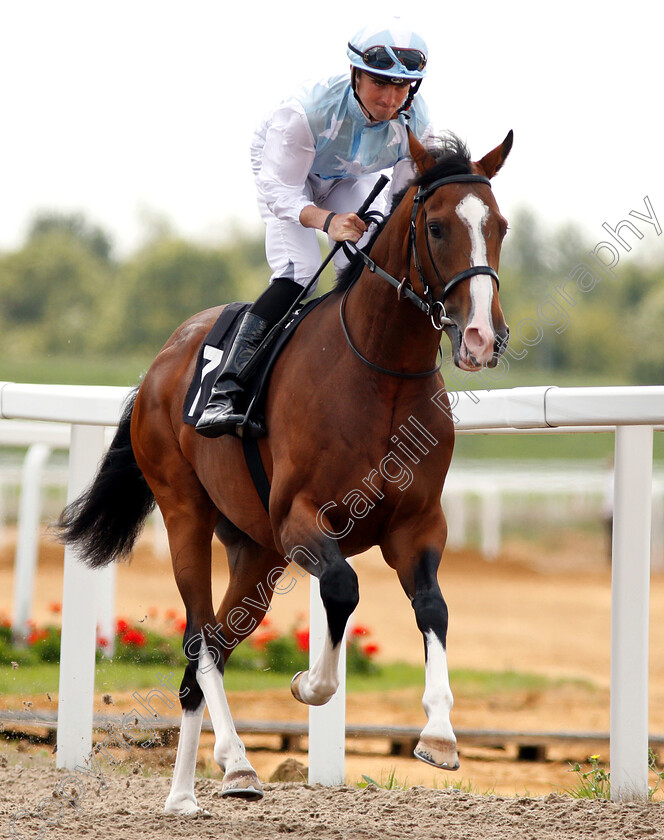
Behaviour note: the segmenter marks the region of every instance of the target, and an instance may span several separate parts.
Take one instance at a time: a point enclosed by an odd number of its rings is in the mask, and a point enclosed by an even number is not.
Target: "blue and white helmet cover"
[[[349,43],[362,53],[371,47],[379,46],[417,49],[428,58],[428,50],[426,41],[398,17],[378,24],[367,24],[352,37]],[[356,53],[348,47],[347,53],[352,65],[358,69],[367,71],[376,74],[415,80],[423,78],[426,74],[426,67],[419,70],[409,70],[399,62],[385,70],[367,68],[361,56]]]

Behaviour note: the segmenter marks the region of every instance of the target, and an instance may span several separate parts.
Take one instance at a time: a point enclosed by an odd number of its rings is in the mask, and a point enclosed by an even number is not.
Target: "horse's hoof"
[[[426,740],[420,739],[414,751],[414,756],[422,761],[438,768],[453,771],[459,769],[459,760],[455,742],[447,740],[431,738],[427,738]]]
[[[195,799],[174,797],[172,800],[169,796],[165,804],[164,813],[167,815],[194,817],[205,812],[199,807]]]
[[[291,692],[298,701],[306,705],[313,706],[321,706],[328,703],[336,691],[336,686],[333,687],[327,686],[317,693],[311,689],[309,682],[309,671],[301,671],[295,674],[291,682]]]
[[[291,692],[295,699],[304,704],[307,704],[300,694],[299,687],[302,676],[307,672],[303,671],[299,671],[293,676],[290,687],[291,688]]]
[[[256,801],[262,799],[264,795],[262,787],[255,772],[248,770],[237,770],[226,774],[223,779],[221,797],[235,797],[244,799],[248,801]]]

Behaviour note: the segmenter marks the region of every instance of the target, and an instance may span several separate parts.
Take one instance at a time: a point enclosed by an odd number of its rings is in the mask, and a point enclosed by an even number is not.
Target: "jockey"
[[[268,288],[242,317],[238,333],[215,383],[209,401],[195,429],[207,438],[233,432],[246,419],[239,407],[243,389],[253,370],[252,360],[268,333],[288,312],[322,261],[316,231],[324,231],[332,242],[360,242],[367,231],[367,225],[354,213],[371,191],[381,170],[393,168],[392,193],[402,187],[415,172],[410,159],[406,125],[421,141],[431,133],[427,109],[417,92],[426,71],[427,47],[422,38],[396,19],[385,25],[364,27],[349,41],[347,51],[351,64],[349,73],[304,86],[274,110],[255,132],[251,149],[252,166],[257,187],[259,209],[266,226],[266,256],[273,273]],[[266,432],[261,424],[250,422],[250,433],[258,436]],[[337,272],[347,263],[340,250],[334,258]]]

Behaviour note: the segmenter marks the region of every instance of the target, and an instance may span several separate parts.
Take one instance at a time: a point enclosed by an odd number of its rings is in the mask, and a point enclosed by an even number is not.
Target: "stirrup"
[[[228,389],[215,385],[209,400],[196,425],[196,431],[204,437],[212,438],[221,436],[225,434],[234,434],[238,424],[244,421],[244,415],[235,408],[232,397],[241,394],[241,389],[238,383],[228,382]]]
[[[238,414],[223,415],[218,418],[212,418],[203,424],[203,415],[199,420],[195,428],[198,433],[207,438],[217,438],[227,434],[241,438],[246,436],[253,437],[264,437],[267,433],[263,418],[248,418],[243,414]]]
[[[254,437],[260,437],[266,435],[266,430],[263,417],[257,417],[248,419],[245,411],[237,410],[233,404],[233,396],[242,394],[238,383],[229,383],[228,389],[219,388],[214,390],[206,407],[196,425],[196,431],[204,437],[213,438],[228,434],[240,437],[247,435]]]
[[[267,429],[265,419],[262,414],[256,414],[250,417],[245,416],[242,421],[236,428],[236,435],[241,438],[248,437],[258,438],[267,435]]]

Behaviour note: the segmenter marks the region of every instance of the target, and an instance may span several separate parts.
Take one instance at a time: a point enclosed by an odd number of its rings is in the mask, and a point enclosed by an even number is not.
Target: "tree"
[[[149,350],[156,353],[179,324],[197,312],[234,300],[253,299],[257,285],[265,285],[267,281],[267,270],[262,259],[258,268],[250,266],[244,251],[248,243],[223,249],[200,246],[175,238],[163,238],[148,245],[123,265],[119,277],[118,299],[111,325],[106,331],[106,344],[117,349]],[[253,243],[250,253],[256,251]]]
[[[64,229],[52,229],[30,239],[20,251],[0,259],[0,294],[5,344],[9,351],[40,353],[61,352],[81,352],[88,349],[91,338],[98,326],[100,301],[109,284],[112,274],[110,267],[102,262],[79,240]]]
[[[664,287],[660,286],[652,288],[640,303],[632,320],[633,325],[626,337],[628,342],[625,352],[630,361],[633,379],[638,382],[650,384],[664,384],[664,344],[662,340],[662,325],[664,321]]]
[[[43,236],[55,232],[63,232],[78,241],[98,259],[105,262],[109,262],[111,258],[112,246],[111,238],[103,229],[87,220],[82,213],[65,214],[55,211],[42,211],[33,218],[28,232],[28,243],[33,242]]]

